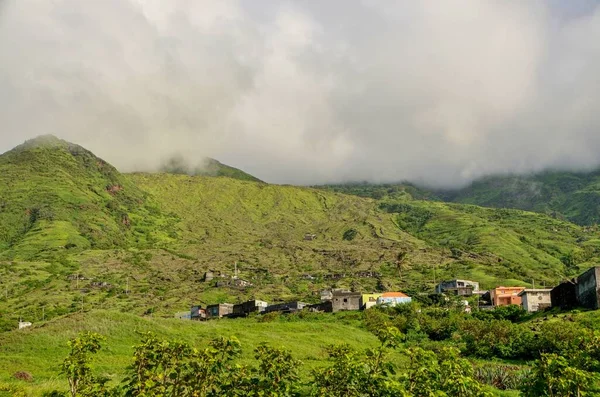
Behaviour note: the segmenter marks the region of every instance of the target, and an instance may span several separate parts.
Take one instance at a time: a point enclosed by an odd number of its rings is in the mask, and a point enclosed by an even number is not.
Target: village
[[[553,288],[530,288],[519,286],[504,287],[499,286],[489,290],[480,290],[478,281],[456,279],[440,282],[429,296],[448,300],[450,296],[458,297],[466,312],[471,312],[472,308],[467,298],[477,297],[477,308],[481,310],[491,310],[497,307],[511,305],[520,306],[529,313],[546,310],[555,307],[567,310],[579,307],[594,310],[600,309],[600,266],[591,268],[579,276],[559,284]],[[333,313],[343,311],[352,311],[365,310],[375,306],[387,306],[391,307],[412,302],[413,298],[401,292],[364,293],[340,289],[321,290],[321,302],[315,304],[293,301],[271,304],[261,300],[251,300],[237,304],[225,303],[210,304],[205,307],[198,305],[192,306],[190,312],[178,315],[179,318],[199,321],[226,317],[230,318],[245,317],[253,313],[262,314],[275,312],[284,313],[291,313],[303,310],[315,312]],[[246,281],[235,278],[243,283]]]

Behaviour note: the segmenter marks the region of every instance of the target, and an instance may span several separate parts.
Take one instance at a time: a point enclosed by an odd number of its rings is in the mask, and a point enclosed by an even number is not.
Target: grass
[[[242,344],[243,352],[241,363],[250,364],[253,360],[253,351],[260,343],[267,342],[273,345],[289,349],[295,357],[303,362],[301,373],[304,378],[308,378],[311,369],[324,365],[327,359],[324,349],[328,345],[340,343],[344,334],[343,341],[360,350],[377,346],[377,338],[361,327],[361,313],[341,313],[337,315],[316,315],[302,319],[282,317],[271,322],[260,322],[254,318],[232,320],[228,319],[206,322],[193,322],[174,319],[142,318],[131,314],[100,310],[72,315],[46,323],[34,328],[0,334],[0,384],[6,383],[24,388],[28,395],[36,396],[54,389],[65,390],[67,381],[59,376],[57,368],[68,352],[66,341],[82,331],[92,331],[106,336],[105,346],[93,361],[97,373],[110,377],[114,381],[119,381],[124,375],[126,367],[132,362],[133,348],[141,339],[140,333],[151,331],[163,338],[181,340],[201,348],[214,338],[221,336],[238,338]],[[34,382],[30,384],[13,380],[12,375],[19,370],[33,374]],[[403,358],[398,354],[394,358],[399,362]]]
[[[176,174],[122,174],[81,147],[50,137],[36,139],[0,156],[0,221],[0,329],[14,329],[19,317],[35,322],[80,310],[97,308],[170,317],[198,303],[237,302],[255,297],[270,302],[297,299],[315,303],[322,288],[351,288],[361,291],[400,290],[411,294],[428,293],[440,279],[463,278],[478,280],[483,288],[499,285],[551,285],[599,262],[600,232],[539,214],[516,210],[490,209],[467,205],[415,200],[425,193],[409,185],[405,190],[394,190],[380,201],[316,189],[273,185],[225,177],[192,176]],[[241,277],[254,283],[252,287],[241,289],[202,282],[204,273],[211,269],[231,278],[236,263]],[[357,275],[365,271],[377,272],[381,277],[365,278]],[[77,273],[87,278],[76,283],[68,277]],[[304,241],[304,234],[316,234],[316,241]],[[97,288],[94,283],[108,283],[111,288]],[[344,275],[338,279],[326,278],[332,275]]]

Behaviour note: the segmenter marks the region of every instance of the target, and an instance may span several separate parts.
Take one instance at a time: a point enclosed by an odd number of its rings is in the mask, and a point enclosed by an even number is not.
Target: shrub
[[[14,378],[18,380],[29,382],[31,382],[33,381],[33,377],[30,373],[23,371],[19,371],[14,374],[13,375]]]
[[[600,391],[598,374],[591,373],[571,366],[566,358],[553,354],[542,354],[541,358],[536,361],[531,373],[521,388],[524,397],[554,396],[567,397],[574,397],[598,395]]]

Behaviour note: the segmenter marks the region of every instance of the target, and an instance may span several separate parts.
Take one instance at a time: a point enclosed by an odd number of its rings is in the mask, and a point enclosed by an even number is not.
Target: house
[[[408,296],[401,292],[386,292],[381,295],[377,300],[377,305],[382,305],[395,306],[399,304],[409,303],[413,300]]]
[[[595,310],[600,308],[600,266],[591,268],[577,278],[576,291],[578,305],[582,307]]]
[[[200,305],[195,305],[197,306],[192,306],[190,310],[190,319],[193,320],[198,321],[205,320],[207,316],[206,315],[206,310],[201,307]]]
[[[327,300],[316,304],[309,305],[308,307],[309,311],[316,312],[324,312],[329,313],[333,312],[333,303],[331,300]]]
[[[571,309],[577,307],[578,303],[577,296],[577,279],[573,279],[564,282],[555,287],[551,291],[551,307],[558,307],[564,309]]]
[[[382,296],[382,293],[372,293],[370,294],[362,294],[361,297],[361,301],[360,306],[361,310],[365,310],[377,305],[377,299]]]
[[[517,305],[521,305],[521,298],[518,294],[524,290],[525,290],[525,287],[503,287],[501,286],[490,290],[490,296],[491,302],[493,306],[504,306],[513,304]]]
[[[234,278],[236,279],[233,279],[232,284],[233,285],[240,288],[244,288],[253,286],[253,284],[249,281],[242,279],[238,278]]]
[[[228,316],[233,313],[233,304],[224,303],[222,304],[215,304],[207,306],[205,310],[206,316],[207,319],[214,318],[221,318],[225,316]]]
[[[182,320],[191,320],[191,312],[189,311],[185,311],[187,312],[183,312],[175,313],[174,317],[177,319]]]
[[[462,280],[457,279],[453,280],[443,281],[435,287],[435,292],[439,294],[444,293],[451,293],[455,295],[464,296],[470,296],[475,292],[479,292],[479,284],[480,283],[468,280]]]
[[[580,306],[586,308],[595,310],[600,308],[600,266],[591,268],[576,278],[568,281],[564,282],[552,289],[551,294],[552,307],[569,308]]]
[[[320,291],[320,297],[321,301],[329,301],[333,299],[333,294],[332,290],[328,289],[326,289]]]
[[[302,302],[296,301],[290,302],[271,305],[267,306],[264,313],[277,312],[289,313],[299,311],[303,309],[307,304]]]
[[[264,312],[268,305],[268,303],[264,301],[256,300],[251,300],[243,303],[235,304],[233,308],[233,314],[240,316],[246,316],[251,313],[258,312]]]
[[[19,321],[18,328],[18,329],[22,329],[31,327],[32,325],[32,323],[31,322],[27,322]]]
[[[522,307],[528,312],[536,312],[551,307],[551,289],[526,289],[517,294],[521,299],[522,303]]]
[[[362,297],[360,293],[343,291],[334,291],[332,299],[332,310],[333,312],[353,310],[360,310],[361,306],[361,299]]]
[[[215,276],[213,271],[212,270],[208,270],[210,271],[205,272],[204,277],[203,275],[204,282],[209,282],[213,280]]]

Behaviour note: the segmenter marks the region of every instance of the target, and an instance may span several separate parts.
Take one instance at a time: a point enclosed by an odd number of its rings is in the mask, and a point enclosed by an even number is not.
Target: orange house
[[[514,304],[515,305],[521,305],[522,301],[520,296],[517,295],[525,289],[525,287],[503,287],[501,286],[490,290],[490,296],[493,306],[502,306]]]

